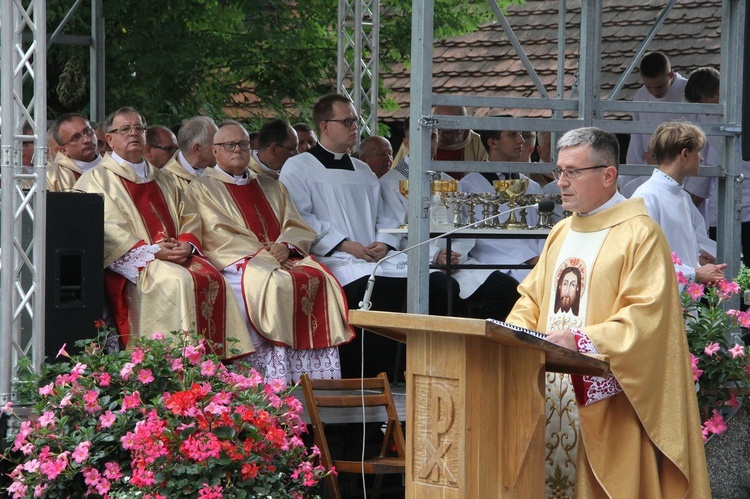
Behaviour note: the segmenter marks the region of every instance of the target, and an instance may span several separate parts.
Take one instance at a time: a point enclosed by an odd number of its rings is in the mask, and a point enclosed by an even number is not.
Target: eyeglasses
[[[74,134],[67,142],[60,144],[60,146],[64,146],[72,143],[76,143],[81,141],[85,137],[92,138],[95,134],[95,130],[90,127],[86,127],[82,132]]]
[[[159,149],[163,151],[167,152],[170,154],[174,154],[179,148],[175,146],[164,146],[153,144],[148,144],[148,146]]]
[[[132,130],[139,134],[146,132],[146,127],[142,125],[127,125],[121,127],[117,129],[113,129],[108,132],[109,134],[117,133],[123,136],[131,135]]]
[[[227,142],[212,144],[215,146],[221,146],[225,151],[229,152],[234,151],[238,145],[241,151],[248,151],[250,148],[250,141],[240,141],[238,142]]]
[[[280,144],[277,143],[276,145],[293,153],[299,152],[298,151],[299,146],[298,145],[292,146],[287,146]]]
[[[557,168],[552,170],[553,177],[559,180],[562,176],[569,180],[575,180],[580,176],[582,172],[595,169],[606,168],[611,165],[598,165],[596,166],[573,169],[563,169]]]
[[[355,124],[359,127],[361,123],[361,117],[356,117],[358,118],[335,119],[324,120],[327,122],[335,122],[343,124],[345,128],[350,128]]]

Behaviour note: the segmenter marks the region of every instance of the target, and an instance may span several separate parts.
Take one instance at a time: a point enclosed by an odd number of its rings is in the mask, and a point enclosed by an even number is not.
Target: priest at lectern
[[[615,135],[596,128],[582,128],[567,132],[559,141],[558,165],[554,173],[562,194],[563,208],[574,213],[552,229],[538,264],[519,287],[521,296],[506,322],[547,333],[549,341],[585,353],[600,353],[609,356],[612,377],[572,376],[580,428],[572,437],[578,443],[574,479],[575,497],[711,497],[696,397],[677,285],[668,245],[659,226],[650,219],[641,199],[626,200],[616,189],[620,151]]]

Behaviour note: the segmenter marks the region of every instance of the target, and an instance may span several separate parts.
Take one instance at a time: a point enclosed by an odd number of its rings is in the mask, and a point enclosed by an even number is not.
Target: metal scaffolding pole
[[[607,119],[607,112],[668,112],[684,114],[711,114],[719,116],[719,123],[701,125],[706,133],[723,137],[723,147],[720,153],[720,167],[702,167],[701,176],[717,176],[719,184],[719,223],[718,260],[729,264],[725,275],[734,277],[739,269],[739,241],[741,202],[742,163],[739,155],[741,84],[745,3],[739,0],[723,0],[722,17],[721,104],[663,103],[601,100],[601,57],[603,0],[581,2],[579,51],[574,53],[568,49],[562,36],[558,46],[557,95],[554,99],[538,88],[539,96],[525,98],[438,94],[432,91],[433,1],[414,2],[413,24],[411,99],[411,131],[412,143],[421,150],[412,152],[412,156],[421,155],[410,170],[410,181],[421,185],[427,171],[484,172],[544,172],[538,164],[447,161],[434,164],[418,145],[429,133],[422,128],[518,130],[548,131],[556,134],[584,126],[597,126],[615,133],[651,133],[660,124]],[[515,109],[548,109],[554,117],[548,119],[457,116],[432,116],[431,109],[438,105]],[[410,202],[408,226],[410,241],[419,242],[429,234],[429,218],[425,217],[420,205],[413,209]],[[533,81],[538,84],[537,74],[494,0],[489,0],[489,7],[493,10]],[[620,81],[626,78],[669,13],[674,2],[668,3],[632,56],[633,61]],[[421,272],[412,268],[426,269],[428,265],[426,251],[409,256],[409,276],[422,279]],[[421,313],[427,310],[425,292],[409,292],[408,311]],[[566,89],[563,83],[566,77],[563,57],[578,59],[575,81]],[[558,16],[559,33],[566,34],[566,17],[570,19],[570,9],[560,0]],[[639,165],[620,165],[621,174],[651,174],[652,167]]]
[[[46,52],[46,0],[33,0],[25,7],[18,1],[2,0],[0,18],[0,137],[2,148],[0,203],[0,405],[15,398],[13,383],[19,357],[30,356],[35,369],[39,370],[44,357],[44,296],[45,252],[46,170]],[[34,144],[33,166],[23,166],[22,161],[23,144]],[[23,132],[25,123],[29,125],[30,131]]]
[[[338,11],[338,41],[337,92],[350,98],[363,120],[357,145],[358,149],[361,138],[371,135],[377,135],[378,127],[378,92],[380,0],[339,0]]]

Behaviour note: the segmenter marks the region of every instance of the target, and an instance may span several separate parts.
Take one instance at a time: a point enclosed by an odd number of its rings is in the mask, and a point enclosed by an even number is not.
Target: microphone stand
[[[375,281],[375,275],[380,264],[391,258],[437,240],[451,235],[469,228],[477,226],[498,217],[520,209],[535,208],[539,209],[541,202],[543,208],[550,208],[539,211],[551,211],[554,207],[554,203],[548,200],[544,200],[534,204],[523,206],[518,206],[493,215],[470,224],[459,227],[444,233],[388,255],[377,261],[375,266],[368,280],[365,293],[362,300],[359,303],[359,310],[370,310],[371,306],[371,297],[373,292]]]

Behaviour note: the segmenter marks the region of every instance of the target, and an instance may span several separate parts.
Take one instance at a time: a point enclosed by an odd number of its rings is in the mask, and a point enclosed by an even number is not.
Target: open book
[[[488,318],[487,321],[515,331],[530,335],[543,340],[547,341],[546,335],[540,332],[528,329],[498,320]]]

